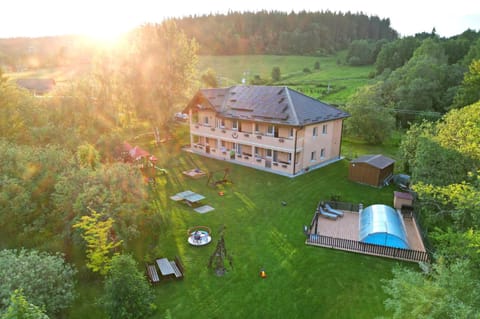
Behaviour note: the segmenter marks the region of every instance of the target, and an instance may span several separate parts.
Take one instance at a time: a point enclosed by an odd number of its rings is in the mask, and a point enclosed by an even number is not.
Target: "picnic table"
[[[166,258],[161,258],[156,260],[157,265],[161,272],[162,276],[180,278],[184,277],[181,269],[183,268],[180,263],[179,259],[176,256],[175,260],[170,261]]]
[[[163,276],[167,276],[175,273],[175,272],[170,262],[167,258],[160,258],[162,259],[157,259],[156,261],[161,273]]]
[[[187,205],[192,206],[197,205],[201,200],[205,199],[205,196],[201,195],[189,190],[182,192],[175,195],[171,197],[173,200],[183,200]]]

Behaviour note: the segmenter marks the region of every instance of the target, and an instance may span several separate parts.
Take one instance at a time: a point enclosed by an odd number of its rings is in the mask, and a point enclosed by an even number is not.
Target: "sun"
[[[98,45],[105,46],[114,46],[119,43],[122,37],[125,33],[127,31],[120,31],[116,29],[104,28],[106,29],[96,29],[91,31],[85,32],[85,35]]]

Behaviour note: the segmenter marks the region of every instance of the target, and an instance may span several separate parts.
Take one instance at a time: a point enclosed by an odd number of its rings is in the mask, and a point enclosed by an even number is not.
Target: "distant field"
[[[87,63],[83,64],[72,66],[49,68],[34,70],[30,70],[22,72],[14,72],[5,74],[9,79],[14,80],[24,78],[53,78],[57,82],[63,82],[72,80],[83,76],[87,74],[91,69],[91,64]]]
[[[343,53],[333,56],[326,57],[294,56],[251,55],[245,56],[201,56],[199,60],[199,70],[203,71],[209,68],[214,69],[221,81],[220,86],[226,86],[241,83],[243,77],[247,82],[257,75],[266,80],[271,80],[271,72],[274,67],[280,67],[282,80],[272,84],[277,85],[287,85],[308,95],[333,104],[345,104],[358,88],[369,83],[369,74],[374,70],[374,66],[352,67],[343,64],[344,58]],[[318,60],[321,69],[315,71],[314,67]],[[310,69],[310,73],[302,72],[306,68]]]
[[[198,65],[199,75],[209,68],[215,71],[220,80],[220,86],[229,86],[242,83],[244,77],[247,83],[257,75],[266,80],[271,82],[271,72],[274,67],[279,67],[281,72],[281,81],[271,84],[276,85],[286,85],[313,97],[329,103],[341,105],[346,103],[351,96],[360,87],[369,82],[369,75],[373,70],[373,66],[355,67],[347,66],[340,62],[345,61],[342,53],[335,56],[324,57],[298,56],[251,55],[243,56],[200,56]],[[91,64],[83,64],[78,66],[53,68],[6,74],[12,81],[21,78],[53,78],[59,83],[71,80],[86,75],[91,69]],[[314,67],[318,60],[321,69],[315,71]],[[309,69],[311,73],[305,73],[303,69]]]

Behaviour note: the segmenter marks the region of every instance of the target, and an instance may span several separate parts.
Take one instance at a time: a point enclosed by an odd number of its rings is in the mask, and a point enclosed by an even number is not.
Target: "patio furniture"
[[[159,276],[156,268],[155,265],[153,265],[147,264],[146,267],[147,276],[149,280],[149,281],[152,285],[157,284],[160,282],[160,278]]]
[[[156,260],[159,269],[162,276],[168,278],[174,278],[179,279],[183,278],[183,271],[184,273],[183,267],[178,257],[176,255],[175,260],[171,261],[166,258],[161,258]]]
[[[189,190],[183,192],[175,194],[175,195],[170,197],[172,200],[177,201],[182,201],[188,205],[192,207],[194,206],[198,206],[200,201],[206,198],[205,197],[205,196],[195,193]]]

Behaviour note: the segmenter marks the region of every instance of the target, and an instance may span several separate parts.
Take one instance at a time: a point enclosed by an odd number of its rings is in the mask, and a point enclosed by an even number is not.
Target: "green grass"
[[[349,136],[343,136],[342,141],[342,147],[341,151],[343,156],[347,159],[352,159],[363,155],[372,154],[382,154],[392,158],[396,160],[400,159],[399,149],[398,148],[400,144],[403,133],[398,131],[394,131],[393,135],[386,141],[382,144],[375,145],[367,143],[359,139]]]
[[[382,290],[382,280],[391,278],[391,268],[399,262],[387,259],[308,246],[304,244],[303,225],[310,224],[317,202],[321,199],[328,199],[333,195],[340,195],[342,201],[361,202],[365,205],[376,203],[392,204],[393,188],[378,189],[353,183],[347,179],[348,161],[341,161],[293,179],[198,156],[180,151],[179,143],[169,143],[153,151],[160,161],[159,165],[168,169],[168,175],[158,178],[157,190],[153,192],[157,211],[152,210],[139,226],[140,236],[134,241],[126,243],[126,251],[132,253],[141,264],[145,261],[151,261],[156,257],[173,257],[178,254],[185,264],[186,272],[184,280],[165,282],[154,288],[158,310],[152,318],[164,318],[169,311],[173,318],[289,318],[371,318],[385,314],[383,301],[386,297]],[[95,303],[102,292],[100,283],[86,279],[79,282],[79,298],[69,314],[69,318],[101,317],[99,308]],[[216,189],[206,186],[206,178],[193,180],[183,176],[181,172],[196,167],[209,171],[221,170],[226,167],[230,168],[233,184],[224,186],[225,196],[219,196]],[[226,226],[225,241],[228,252],[233,258],[233,266],[224,277],[217,277],[207,266],[210,256],[215,248],[221,226]],[[215,207],[214,211],[202,215],[180,203],[170,200],[169,196],[188,189],[206,195],[205,203]],[[213,243],[204,247],[191,247],[187,242],[187,228],[197,225],[209,226],[213,232]],[[259,272],[264,266],[269,278],[260,279]],[[287,206],[281,206],[281,201],[287,201]]]

